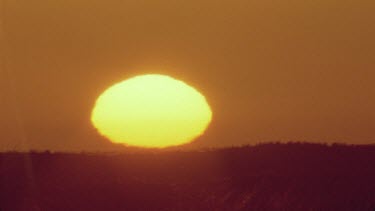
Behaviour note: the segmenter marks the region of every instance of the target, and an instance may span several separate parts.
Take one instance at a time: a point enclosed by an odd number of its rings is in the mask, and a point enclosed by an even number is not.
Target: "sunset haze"
[[[90,116],[96,100],[102,91],[119,81],[141,74],[163,74],[180,79],[198,89],[205,95],[214,115],[210,126],[204,135],[190,146],[194,148],[231,146],[272,141],[299,141],[360,144],[375,143],[375,0],[351,1],[326,0],[310,1],[270,1],[252,0],[220,1],[114,0],[105,1],[93,0],[33,0],[4,0],[1,5],[0,64],[0,151],[16,150],[95,151],[122,149],[99,135],[90,122]]]

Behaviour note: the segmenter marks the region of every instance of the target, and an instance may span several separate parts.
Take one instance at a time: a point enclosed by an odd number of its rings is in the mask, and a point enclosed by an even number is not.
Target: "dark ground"
[[[318,211],[375,210],[375,146],[357,146],[305,144],[292,143],[290,144],[264,144],[259,146],[195,152],[171,152],[162,151],[126,152],[119,154],[84,154],[38,153],[4,153],[0,155],[0,206],[2,211],[35,210],[69,211],[82,210],[88,211],[147,210],[206,210],[240,210],[265,211],[269,210],[288,211]]]

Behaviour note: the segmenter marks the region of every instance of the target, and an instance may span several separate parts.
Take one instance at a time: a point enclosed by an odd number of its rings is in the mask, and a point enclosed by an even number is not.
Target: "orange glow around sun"
[[[197,137],[203,134],[210,123],[212,118],[212,112],[204,96],[197,90],[183,82],[164,75],[151,74],[145,75],[137,76],[116,84],[109,88],[103,93],[99,97],[92,112],[91,120],[93,124],[102,135],[108,138],[113,142],[131,146],[135,146],[151,148],[161,148],[179,145],[191,142]]]

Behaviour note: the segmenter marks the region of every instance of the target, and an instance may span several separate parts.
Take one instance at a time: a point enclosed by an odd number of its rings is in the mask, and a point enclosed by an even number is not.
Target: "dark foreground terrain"
[[[80,210],[94,211],[139,210],[231,210],[255,210],[264,211],[268,210],[303,211],[307,210],[328,211],[343,211],[348,210],[375,211],[375,146],[347,146],[337,145],[329,146],[313,144],[266,144],[257,146],[197,152],[147,152],[112,154],[93,154],[5,153],[0,156],[0,211],[35,210],[69,211]]]

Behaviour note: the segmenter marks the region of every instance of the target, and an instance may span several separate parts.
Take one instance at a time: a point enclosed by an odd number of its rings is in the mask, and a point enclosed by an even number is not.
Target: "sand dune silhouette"
[[[127,152],[112,154],[94,154],[42,153],[4,153],[0,155],[1,165],[0,207],[2,211],[33,210],[197,210],[356,210],[375,210],[375,146],[358,146],[307,144],[291,143],[289,144],[264,144],[252,147],[233,148],[216,150],[181,152],[174,151],[170,152],[157,151],[151,152]]]

